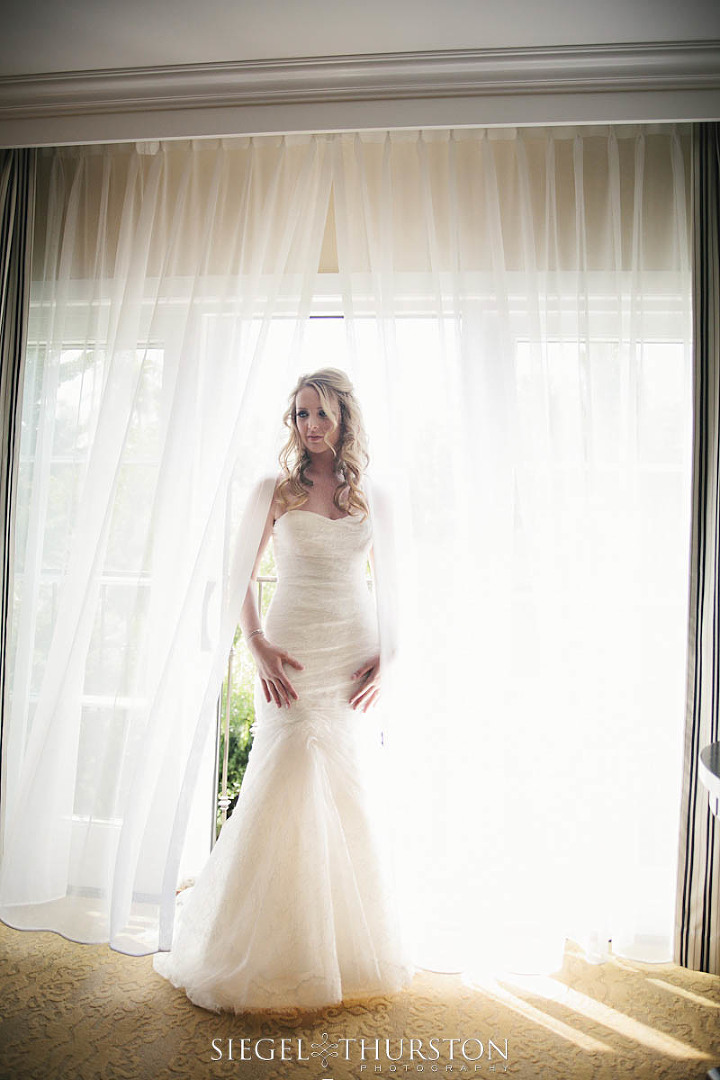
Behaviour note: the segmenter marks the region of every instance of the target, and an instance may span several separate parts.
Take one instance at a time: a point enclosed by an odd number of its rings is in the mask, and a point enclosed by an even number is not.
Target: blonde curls
[[[346,514],[359,509],[366,518],[370,510],[359,486],[368,463],[367,439],[358,402],[351,382],[343,371],[333,368],[323,368],[311,374],[301,376],[289,396],[289,405],[282,419],[289,430],[289,437],[279,456],[283,476],[277,488],[277,497],[284,509],[296,509],[306,501],[312,482],[305,474],[311,462],[311,454],[303,445],[298,432],[296,420],[296,395],[305,387],[315,389],[325,411],[333,420],[333,432],[340,425],[340,434],[336,447],[329,446],[335,457],[335,467],[339,482],[333,497],[335,506]]]

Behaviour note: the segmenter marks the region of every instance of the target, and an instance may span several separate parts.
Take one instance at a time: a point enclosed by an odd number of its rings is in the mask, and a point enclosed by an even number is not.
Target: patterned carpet
[[[153,972],[150,958],[125,957],[104,946],[73,945],[55,934],[13,931],[0,924],[1,1001],[0,1080],[309,1080],[361,1080],[372,1077],[461,1077],[582,1080],[687,1080],[704,1077],[711,1065],[720,1065],[720,979],[670,965],[643,965],[614,958],[604,966],[590,966],[571,942],[567,946],[562,970],[549,977],[513,977],[469,987],[457,976],[419,973],[408,993],[308,1014],[245,1016],[216,1015],[199,1009]]]

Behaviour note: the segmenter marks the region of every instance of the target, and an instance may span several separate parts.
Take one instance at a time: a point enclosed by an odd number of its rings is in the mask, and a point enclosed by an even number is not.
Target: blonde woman
[[[257,1009],[316,1008],[398,990],[409,982],[412,972],[402,944],[387,872],[359,765],[356,728],[380,691],[380,654],[376,605],[364,574],[369,554],[372,562],[372,521],[362,483],[368,460],[363,422],[351,383],[343,372],[329,368],[301,377],[291,393],[285,418],[289,433],[253,572],[254,579],[267,543],[273,538],[279,582],[263,627],[251,581],[241,614],[241,626],[257,667],[255,737],[238,804],[179,915],[171,953],[155,955],[155,968],[203,1007],[238,1012]]]

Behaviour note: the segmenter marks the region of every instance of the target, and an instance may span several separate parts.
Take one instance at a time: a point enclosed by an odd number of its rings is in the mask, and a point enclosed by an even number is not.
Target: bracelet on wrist
[[[248,635],[247,640],[248,642],[255,636],[259,634],[263,634],[263,628],[257,628]]]

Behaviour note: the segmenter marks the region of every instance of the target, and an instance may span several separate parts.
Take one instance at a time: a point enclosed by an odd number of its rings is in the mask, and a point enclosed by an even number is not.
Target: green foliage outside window
[[[232,800],[239,794],[252,744],[251,726],[254,721],[254,689],[256,673],[255,665],[239,627],[235,633],[231,688],[229,699],[230,717],[228,747],[227,793]],[[219,753],[218,788],[218,798],[221,793],[224,750],[225,716],[228,701],[226,672],[221,695],[221,733]],[[259,577],[275,577],[275,567],[272,545],[268,545],[262,560],[259,573]],[[261,617],[264,619],[276,586],[274,582],[262,582]],[[220,812],[218,809],[217,824],[218,833],[220,828]]]

